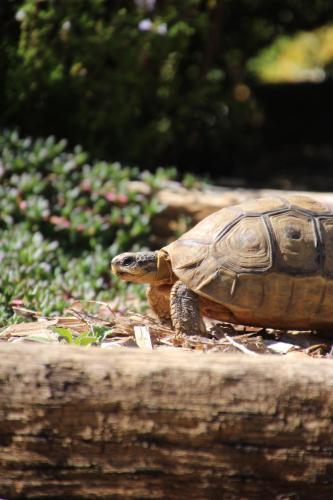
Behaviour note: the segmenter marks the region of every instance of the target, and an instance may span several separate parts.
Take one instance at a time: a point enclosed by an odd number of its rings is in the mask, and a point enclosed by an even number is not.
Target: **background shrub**
[[[66,141],[56,141],[54,137],[43,139],[20,138],[16,131],[6,131],[0,138],[0,211],[1,215],[0,228],[0,261],[1,265],[0,282],[0,324],[12,314],[11,304],[13,300],[40,310],[45,314],[62,310],[70,299],[102,299],[109,300],[122,294],[127,286],[117,280],[112,281],[110,270],[110,261],[117,253],[131,249],[140,249],[147,245],[150,232],[150,221],[160,208],[153,196],[154,190],[165,177],[174,175],[173,170],[158,171],[154,174],[141,173],[135,168],[122,167],[119,163],[96,162],[90,163],[87,153],[78,146],[71,152],[66,150]],[[131,189],[130,180],[144,180],[151,187],[152,195],[144,195]],[[138,295],[143,291],[132,285]]]
[[[216,167],[222,175],[246,173],[250,156],[258,154],[265,115],[255,96],[255,87],[247,71],[247,61],[278,36],[318,26],[332,18],[333,6],[331,0],[318,0],[310,3],[306,0],[241,0],[237,2],[230,0],[172,0],[168,2],[148,0],[125,1],[95,0],[5,0],[0,6],[3,23],[0,64],[4,75],[0,97],[3,104],[2,124],[20,126],[23,131],[32,135],[53,134],[60,138],[66,136],[71,144],[82,143],[94,156],[147,166],[176,164],[188,170]]]

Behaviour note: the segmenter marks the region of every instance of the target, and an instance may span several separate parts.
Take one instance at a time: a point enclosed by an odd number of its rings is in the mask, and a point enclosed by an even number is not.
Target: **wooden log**
[[[183,352],[146,352],[136,349],[106,351],[94,349],[17,344],[1,344],[0,349],[0,496],[6,498],[26,498],[107,499],[114,498],[203,499],[207,498],[240,499],[327,499],[333,496],[333,363],[329,360],[302,359],[298,360],[272,356],[253,357]]]

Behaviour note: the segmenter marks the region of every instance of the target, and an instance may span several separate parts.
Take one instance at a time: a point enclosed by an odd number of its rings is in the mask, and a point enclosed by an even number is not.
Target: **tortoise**
[[[112,260],[112,271],[124,280],[151,284],[147,296],[151,307],[162,320],[170,318],[177,334],[203,334],[205,330],[202,315],[236,324],[269,327],[278,329],[327,330],[333,327],[333,213],[331,209],[310,197],[294,195],[285,198],[279,197],[260,198],[222,209],[208,216],[175,241],[158,251],[152,251],[120,254]]]

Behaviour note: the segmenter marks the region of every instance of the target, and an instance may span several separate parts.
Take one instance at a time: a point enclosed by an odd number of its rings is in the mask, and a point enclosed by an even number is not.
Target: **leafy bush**
[[[0,46],[0,68],[5,76],[0,83],[0,96],[4,112],[1,119],[4,126],[11,124],[30,134],[52,133],[59,137],[68,137],[71,144],[81,143],[97,157],[109,158],[149,167],[164,164],[186,165],[187,170],[213,164],[226,175],[233,159],[257,149],[257,129],[263,123],[246,69],[246,61],[280,35],[311,28],[328,20],[333,13],[332,0],[317,0],[313,3],[303,0],[243,0],[236,2],[229,0],[176,0],[165,2],[149,1],[67,0],[7,0],[0,5],[3,22]]]
[[[144,195],[130,188],[129,180],[144,180],[154,190],[165,176],[172,176],[174,171],[159,171],[155,174],[141,173],[135,168],[122,167],[119,163],[88,162],[88,155],[78,146],[71,152],[66,151],[66,141],[56,141],[53,136],[45,139],[20,138],[16,131],[6,131],[0,138],[0,193],[1,233],[0,260],[1,264],[0,287],[2,291],[0,298],[0,323],[11,314],[11,300],[21,301],[25,306],[39,309],[46,314],[63,309],[70,298],[99,299],[110,300],[124,291],[124,285],[111,277],[109,268],[111,258],[119,252],[141,248],[148,243],[151,217],[160,209],[153,196]]]

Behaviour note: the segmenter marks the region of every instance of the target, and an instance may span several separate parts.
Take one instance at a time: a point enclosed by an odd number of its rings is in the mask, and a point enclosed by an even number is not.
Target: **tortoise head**
[[[112,272],[123,280],[141,283],[153,283],[156,279],[158,264],[158,252],[144,251],[142,252],[129,252],[123,253],[113,258],[112,263],[111,261]]]

